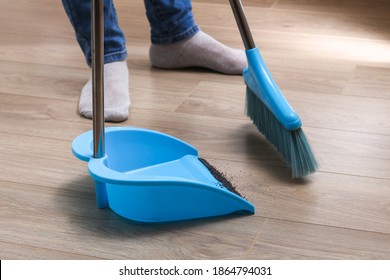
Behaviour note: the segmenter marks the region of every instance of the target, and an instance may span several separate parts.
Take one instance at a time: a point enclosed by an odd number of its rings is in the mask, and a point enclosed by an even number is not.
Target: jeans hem
[[[183,40],[188,39],[192,37],[198,32],[200,31],[200,30],[199,26],[195,25],[194,26],[179,34],[171,37],[167,37],[161,38],[151,37],[151,40],[152,44],[160,45],[169,44],[173,44]]]
[[[112,62],[121,61],[127,58],[128,55],[126,50],[123,51],[114,53],[106,54],[104,56],[104,64],[110,63]],[[91,59],[87,59],[87,63],[90,68],[92,65],[92,61]]]

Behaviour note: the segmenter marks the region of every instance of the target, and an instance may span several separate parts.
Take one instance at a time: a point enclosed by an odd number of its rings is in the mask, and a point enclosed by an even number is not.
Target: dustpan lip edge
[[[88,169],[90,174],[93,179],[101,182],[114,185],[127,186],[132,187],[131,183],[140,187],[163,187],[168,185],[177,187],[182,186],[204,189],[204,190],[222,193],[236,199],[244,200],[252,205],[249,201],[242,197],[230,191],[225,188],[217,187],[212,184],[208,184],[196,180],[186,179],[178,177],[168,176],[156,176],[155,179],[151,179],[145,180],[145,177],[131,175],[113,170],[106,166],[105,166],[103,162],[104,158],[99,159],[95,159],[91,160],[88,164]],[[103,169],[103,172],[99,172]]]
[[[80,134],[73,139],[71,146],[73,155],[80,160],[88,162],[92,159],[94,159],[93,154],[93,130],[89,130]],[[105,134],[114,132],[119,131],[129,131],[142,132],[149,133],[165,137],[171,140],[186,146],[192,150],[193,154],[198,155],[198,151],[195,147],[188,143],[176,137],[159,131],[133,126],[109,126],[105,128]]]

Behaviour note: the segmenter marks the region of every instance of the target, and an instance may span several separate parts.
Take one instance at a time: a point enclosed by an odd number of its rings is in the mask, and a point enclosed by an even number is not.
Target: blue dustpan
[[[118,214],[129,219],[144,222],[162,222],[202,218],[229,214],[240,211],[254,213],[254,206],[246,200],[228,190],[218,181],[214,177],[206,167],[198,158],[198,153],[196,149],[184,142],[171,136],[155,131],[132,127],[108,127],[105,133],[105,141],[106,153],[103,158],[93,158],[93,134],[91,130],[80,135],[73,141],[72,149],[77,158],[88,162],[88,170],[95,181],[97,202],[99,208],[109,207]]]
[[[93,78],[93,129],[78,136],[72,143],[72,151],[77,158],[88,162],[88,170],[95,182],[97,204],[99,208],[109,207],[118,214],[129,219],[142,222],[166,222],[201,218],[225,215],[238,212],[254,213],[254,206],[246,200],[226,188],[223,184],[216,180],[207,167],[199,160],[197,150],[188,144],[174,137],[155,131],[132,127],[110,127],[105,130],[104,126],[103,69],[103,0],[92,0]]]

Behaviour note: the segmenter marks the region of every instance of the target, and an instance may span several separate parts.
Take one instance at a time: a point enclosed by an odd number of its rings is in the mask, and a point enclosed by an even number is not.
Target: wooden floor
[[[304,129],[320,162],[319,172],[302,181],[291,181],[290,171],[243,113],[245,85],[241,76],[228,76],[201,70],[165,71],[151,68],[148,61],[149,29],[142,1],[116,0],[121,25],[126,34],[129,57],[132,107],[129,120],[119,125],[132,125],[161,131],[180,138],[198,148],[201,155],[227,175],[256,207],[256,215],[223,217],[175,224],[145,225],[123,219],[110,210],[98,210],[95,204],[93,184],[85,163],[78,160],[71,154],[71,142],[75,137],[91,128],[91,122],[77,115],[79,91],[88,78],[89,72],[60,1],[15,0],[0,1],[0,259],[390,259],[390,2],[386,0],[342,0],[336,1],[314,0],[243,0],[255,39],[274,78],[302,119]],[[193,0],[193,7],[196,20],[203,30],[232,47],[242,48],[242,42],[226,0]]]

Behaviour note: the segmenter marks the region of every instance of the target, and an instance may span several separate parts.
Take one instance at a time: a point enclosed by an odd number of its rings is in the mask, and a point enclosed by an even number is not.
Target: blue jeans
[[[146,14],[150,24],[151,30],[151,42],[154,44],[171,44],[191,37],[199,31],[199,27],[195,24],[192,13],[192,6],[190,0],[144,0],[146,10]],[[89,67],[91,63],[91,0],[62,0],[63,5],[68,16],[75,31],[77,40],[83,52]],[[105,63],[122,60],[126,59],[127,55],[124,35],[118,24],[117,14],[112,0],[104,0],[104,59]]]

